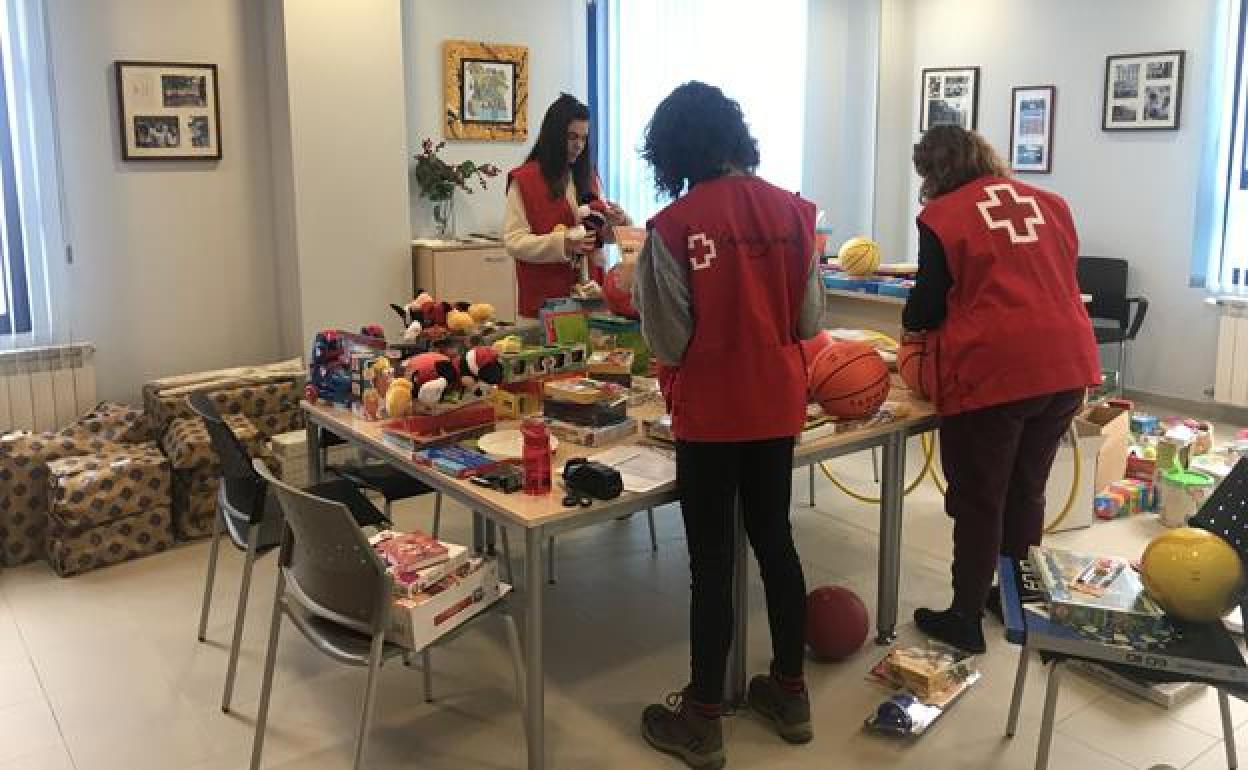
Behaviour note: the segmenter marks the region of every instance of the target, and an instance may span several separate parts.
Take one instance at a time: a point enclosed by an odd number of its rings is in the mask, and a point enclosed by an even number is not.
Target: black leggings
[[[773,646],[773,667],[780,675],[796,678],[802,676],[804,652],[805,586],[802,568],[794,543],[789,519],[794,438],[728,443],[679,442],[677,446],[677,479],[687,537],[692,577],[690,623],[693,696],[701,703],[718,704],[723,700],[727,661],[733,634],[733,597],[732,576],[735,550],[733,513],[738,494],[743,507],[746,532],[755,555],[764,586]]]

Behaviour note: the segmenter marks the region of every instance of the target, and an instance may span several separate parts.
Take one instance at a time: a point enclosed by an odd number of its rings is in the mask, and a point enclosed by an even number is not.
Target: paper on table
[[[666,484],[676,482],[676,466],[673,458],[654,448],[624,445],[612,448],[590,457],[590,459],[612,467],[619,471],[625,491],[641,493],[651,491]]]

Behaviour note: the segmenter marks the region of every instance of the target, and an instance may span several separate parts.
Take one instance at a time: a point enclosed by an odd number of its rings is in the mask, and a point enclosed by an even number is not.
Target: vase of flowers
[[[487,180],[496,177],[500,172],[497,166],[488,163],[480,164],[467,160],[454,165],[447,162],[437,154],[445,147],[445,142],[434,143],[431,139],[425,138],[422,143],[420,153],[415,156],[414,175],[422,197],[430,201],[436,236],[442,239],[454,235],[454,194],[457,189],[469,194],[475,192],[470,183],[475,181],[483,190],[488,188]]]

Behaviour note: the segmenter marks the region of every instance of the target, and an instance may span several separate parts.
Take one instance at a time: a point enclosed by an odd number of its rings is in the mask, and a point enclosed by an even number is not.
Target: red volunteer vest
[[[513,183],[518,186],[532,234],[543,235],[551,232],[560,224],[570,228],[578,224],[574,211],[564,196],[553,198],[537,161],[530,161],[508,173],[508,189]],[[514,260],[517,280],[518,312],[523,317],[537,318],[541,307],[547,299],[567,297],[580,278],[579,271],[565,263],[540,264]],[[604,280],[604,272],[601,267],[591,265],[590,277],[601,285]]]
[[[927,203],[918,218],[940,238],[954,283],[949,293],[947,319],[930,337],[940,379],[932,398],[940,413],[949,415],[1101,383],[1099,356],[1093,331],[1076,280],[1078,238],[1069,208],[1061,197],[1010,178],[984,177]]]
[[[703,183],[659,213],[649,225],[674,258],[686,263],[694,332],[680,367],[664,367],[659,376],[671,411],[673,435],[685,441],[749,441],[794,436],[801,432],[806,406],[805,362],[798,340],[797,325],[814,249],[814,204],[751,176],[727,176]]]

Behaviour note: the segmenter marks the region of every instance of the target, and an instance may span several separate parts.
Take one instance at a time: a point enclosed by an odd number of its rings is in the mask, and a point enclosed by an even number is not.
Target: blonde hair
[[[976,132],[967,130],[955,125],[940,125],[929,129],[914,148],[913,159],[915,170],[922,178],[920,201],[924,203],[955,190],[971,181],[986,176],[1008,177],[1009,172],[1005,162],[989,142]]]

